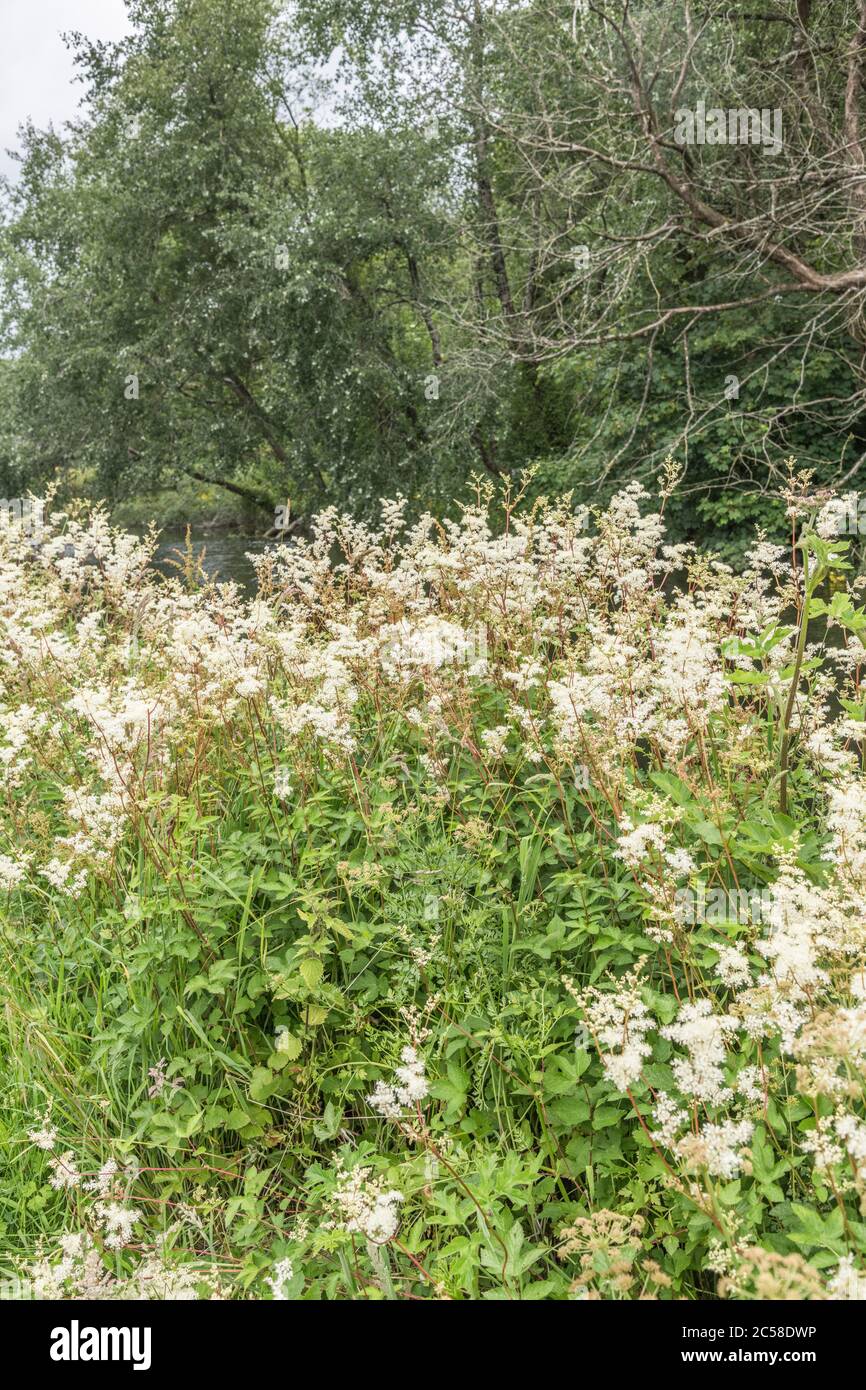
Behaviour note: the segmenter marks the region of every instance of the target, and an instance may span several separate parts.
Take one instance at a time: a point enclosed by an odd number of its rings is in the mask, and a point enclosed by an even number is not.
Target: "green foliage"
[[[597,517],[594,539],[567,504],[521,512],[506,494],[507,536],[492,535],[480,500],[451,531],[371,532],[350,519],[321,518],[316,541],[271,555],[252,605],[221,588],[159,579],[147,568],[147,547],[92,520],[57,519],[40,567],[6,534],[2,625],[21,657],[4,668],[4,766],[16,790],[2,817],[3,1140],[9,1176],[0,1213],[8,1242],[32,1272],[32,1247],[83,1231],[122,1289],[144,1279],[136,1252],[154,1242],[185,1276],[236,1298],[272,1290],[296,1299],[662,1297],[845,1296],[866,1256],[860,1140],[863,1130],[863,932],[849,902],[863,880],[866,813],[858,752],[864,710],[858,676],[866,616],[853,590],[818,596],[827,571],[846,572],[846,543],[826,535],[826,514],[800,498],[802,570],[789,571],[781,547],[740,579],[692,555],[688,592],[665,599],[652,577],[663,529],[658,515],[640,516],[634,488]],[[829,716],[827,654],[806,640],[830,620],[854,643]],[[442,644],[476,622],[487,634],[484,660],[455,664]],[[73,1278],[61,1262],[37,1274],[54,1295]],[[68,536],[82,553],[101,552],[90,568],[65,554]],[[72,1280],[78,1297],[93,1287],[86,1269]],[[126,1211],[136,1239],[112,1227]]]
[[[193,481],[243,499],[260,522],[290,495],[296,519],[330,502],[366,515],[396,481],[416,512],[446,509],[473,468],[506,475],[536,461],[540,493],[574,489],[587,500],[607,500],[625,475],[650,477],[669,451],[688,460],[687,484],[670,516],[679,533],[736,558],[739,528],[778,516],[781,467],[792,454],[824,480],[848,470],[862,447],[859,323],[806,280],[797,294],[766,246],[789,217],[785,246],[822,276],[846,270],[851,215],[835,177],[851,6],[839,0],[811,17],[804,31],[823,89],[802,103],[787,80],[788,28],[726,9],[702,29],[682,101],[711,90],[734,107],[743,104],[730,52],[767,103],[783,111],[787,142],[777,162],[732,148],[693,147],[684,170],[717,216],[744,230],[725,238],[688,214],[672,183],[653,175],[641,125],[623,92],[637,30],[662,120],[679,65],[680,7],[633,6],[626,21],[592,14],[566,40],[559,6],[543,1],[446,13],[438,3],[299,0],[287,18],[275,0],[136,0],[131,37],[116,47],[74,41],[89,100],[84,120],[63,134],[24,130],[20,178],[7,190],[0,256],[4,289],[0,480],[8,493],[53,479],[121,500]],[[322,96],[320,63],[338,67],[338,81]],[[585,243],[590,267],[575,273],[573,250]],[[828,191],[811,203],[808,189],[826,176]]]

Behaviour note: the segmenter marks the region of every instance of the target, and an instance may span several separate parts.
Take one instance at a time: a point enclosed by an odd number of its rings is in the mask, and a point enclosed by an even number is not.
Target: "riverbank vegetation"
[[[677,469],[668,463],[660,500],[631,483],[602,511],[500,495],[491,527],[492,487],[479,482],[454,521],[408,520],[404,498],[383,504],[375,527],[327,509],[296,542],[257,558],[258,592],[251,600],[189,572],[167,580],[150,569],[151,542],[113,530],[99,510],[47,508],[40,546],[13,524],[0,531],[4,799],[0,823],[3,1208],[7,1262],[38,1296],[395,1299],[862,1298],[866,1283],[866,988],[863,613],[860,580],[819,598],[826,572],[847,573],[833,506],[790,479],[787,544],[757,538],[739,572],[665,536]]]
[[[758,524],[782,530],[785,460],[792,454],[822,482],[852,487],[864,448],[862,44],[853,0],[814,5],[653,4],[406,0],[132,0],[130,37],[116,47],[73,37],[85,106],[67,130],[23,129],[19,175],[4,192],[0,241],[0,487],[7,497],[59,483],[64,498],[82,494],[140,510],[180,486],[190,520],[212,519],[214,492],[263,532],[288,496],[299,528],[327,505],[373,519],[379,497],[400,488],[411,514],[451,515],[474,470],[502,479],[537,464],[537,491],[598,503],[635,477],[650,487],[669,451],[684,461],[684,481],[670,508],[671,534],[738,555]]]

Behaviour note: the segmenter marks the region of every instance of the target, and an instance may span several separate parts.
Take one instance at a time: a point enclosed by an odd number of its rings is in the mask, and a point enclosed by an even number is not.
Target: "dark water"
[[[246,553],[260,554],[268,545],[275,544],[262,539],[231,533],[216,533],[198,532],[192,528],[192,547],[194,555],[202,559],[202,567],[208,577],[222,581],[234,580],[248,595],[255,590],[255,573]],[[185,549],[185,529],[166,528],[162,531],[154,562],[156,568],[167,574],[179,573],[171,561],[183,561]]]

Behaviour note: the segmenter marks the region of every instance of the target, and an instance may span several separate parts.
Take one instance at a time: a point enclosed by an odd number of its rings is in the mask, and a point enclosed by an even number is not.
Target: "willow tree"
[[[20,178],[6,191],[2,265],[6,302],[4,394],[10,402],[3,448],[7,475],[41,478],[64,469],[109,492],[148,489],[184,476],[212,482],[267,510],[291,494],[296,513],[330,500],[362,504],[387,484],[412,492],[432,476],[424,383],[435,357],[417,304],[420,292],[419,246],[439,239],[448,199],[435,199],[428,168],[418,159],[419,133],[319,129],[309,115],[314,98],[304,57],[274,0],[138,0],[130,5],[133,33],[119,45],[94,45],[72,36],[88,98],[81,119],[64,133],[25,130]]]

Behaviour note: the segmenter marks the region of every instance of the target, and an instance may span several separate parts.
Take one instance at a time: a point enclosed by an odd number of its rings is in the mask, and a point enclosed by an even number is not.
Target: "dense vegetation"
[[[133,32],[117,47],[72,37],[88,101],[67,130],[23,131],[19,177],[3,189],[0,248],[0,1104],[0,1270],[40,1298],[840,1300],[866,1298],[866,699],[862,685],[866,622],[852,536],[863,529],[866,245],[866,5],[763,0],[759,12],[725,3],[566,0],[128,0]],[[255,593],[209,578],[191,546],[170,578],[153,567],[158,536],[124,530],[117,517],[190,519],[221,496],[262,529],[291,501],[283,543],[255,555]],[[716,109],[736,131],[763,112],[749,139],[708,139]]]
[[[859,6],[847,0],[739,6],[532,0],[501,4],[392,0],[130,0],[134,34],[117,48],[74,39],[88,103],[72,130],[24,133],[20,176],[6,193],[1,246],[5,304],[0,481],[7,496],[58,478],[67,492],[135,499],[183,483],[178,520],[204,496],[240,499],[264,527],[288,496],[299,521],[326,504],[373,516],[377,497],[399,485],[413,511],[448,508],[474,470],[508,475],[537,462],[540,489],[595,501],[633,475],[648,480],[671,450],[687,470],[670,518],[677,534],[721,545],[744,540],[739,521],[778,522],[783,461],[792,454],[826,481],[851,477],[863,451],[864,203]],[[676,144],[677,111],[701,104],[779,113],[781,144]]]
[[[111,530],[102,514],[53,515],[38,556],[12,527],[0,537],[4,662],[2,875],[4,1226],[40,1295],[368,1298],[862,1297],[866,1286],[866,927],[866,804],[862,785],[864,611],[843,585],[829,603],[818,597],[826,572],[846,565],[831,509],[790,493],[800,551],[760,542],[742,574],[665,540],[663,520],[633,483],[602,514],[500,498],[508,525],[495,534],[483,492],[452,523],[406,522],[404,499],[386,505],[376,530],[331,510],[317,517],[310,538],[262,557],[253,601],[195,574],[163,581],[147,565],[152,544]],[[686,567],[685,591],[665,597],[670,570]],[[815,619],[837,640],[813,642]]]

